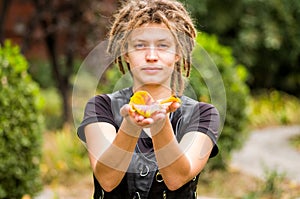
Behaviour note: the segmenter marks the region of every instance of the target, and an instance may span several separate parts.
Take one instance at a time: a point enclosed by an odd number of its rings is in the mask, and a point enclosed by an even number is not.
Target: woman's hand
[[[181,104],[178,102],[174,102],[170,104],[166,109],[167,113],[174,112],[179,108]]]
[[[142,127],[141,126],[137,124],[135,117],[136,119],[136,117],[132,111],[130,105],[126,104],[120,109],[120,113],[123,118],[123,120],[121,124],[120,129],[121,130],[127,134],[134,137],[139,137],[140,133],[141,133]]]
[[[150,128],[150,129],[152,136],[156,134],[161,130],[165,123],[167,116],[168,118],[168,113],[176,111],[180,106],[180,103],[176,102],[172,102],[168,107],[164,108],[163,108],[152,113],[150,117],[145,117],[142,115],[131,109],[130,105],[126,104],[121,108],[120,112],[124,119],[121,126],[124,132],[133,136],[139,136],[140,133],[136,133],[136,132],[140,132],[142,128]]]
[[[136,112],[137,111],[132,110],[131,106],[129,104],[125,104],[121,109],[120,111],[121,115],[127,123],[133,126],[138,127],[141,129],[146,126],[150,125],[153,122],[151,118],[147,118],[143,116]]]
[[[164,126],[170,112],[174,112],[180,107],[180,103],[176,102],[173,102],[167,107],[161,110],[165,110],[163,111],[158,111],[153,114],[151,118],[153,118],[154,121],[153,121],[152,125],[148,126],[150,127],[151,135],[153,136],[160,132],[163,127]]]

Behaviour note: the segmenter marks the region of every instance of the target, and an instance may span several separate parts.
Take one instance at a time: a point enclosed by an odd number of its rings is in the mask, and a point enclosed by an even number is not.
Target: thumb
[[[120,112],[121,116],[124,117],[128,116],[131,109],[130,105],[129,104],[125,104],[125,105],[121,107]]]

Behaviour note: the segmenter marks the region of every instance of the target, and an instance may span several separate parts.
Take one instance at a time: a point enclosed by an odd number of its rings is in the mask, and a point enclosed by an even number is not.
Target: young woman
[[[219,121],[219,114],[215,107],[209,104],[199,102],[182,95],[184,87],[181,70],[188,76],[190,71],[191,54],[194,44],[196,33],[193,23],[184,7],[178,2],[171,0],[132,0],[124,4],[117,13],[110,34],[108,52],[113,56],[120,69],[124,74],[127,67],[133,79],[133,86],[113,93],[98,95],[89,100],[86,106],[84,118],[78,130],[79,137],[86,142],[89,153],[89,157],[94,176],[94,198],[130,199],[135,198],[182,198],[189,199],[196,198],[196,189],[199,174],[202,170],[210,157],[214,156],[219,152],[216,143],[218,135]],[[151,114],[146,116],[135,110],[130,103],[133,95],[139,91],[146,91],[152,98],[154,105],[148,107]],[[164,106],[157,106],[159,100],[167,99],[171,96],[177,96],[181,100],[174,100]]]

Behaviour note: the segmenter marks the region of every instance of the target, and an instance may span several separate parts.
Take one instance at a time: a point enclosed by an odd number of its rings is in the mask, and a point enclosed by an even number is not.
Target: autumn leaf
[[[129,104],[130,105],[132,110],[145,117],[149,117],[155,112],[167,107],[172,103],[174,102],[178,102],[181,103],[181,100],[177,97],[173,95],[172,96],[168,98],[155,101],[149,93],[145,91],[137,91],[131,98]]]

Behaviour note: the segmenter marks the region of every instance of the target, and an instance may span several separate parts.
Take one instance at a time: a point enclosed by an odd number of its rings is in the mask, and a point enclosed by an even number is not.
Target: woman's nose
[[[145,55],[146,61],[151,62],[156,61],[158,60],[157,49],[154,48],[156,47],[149,47],[146,51],[146,57]]]

